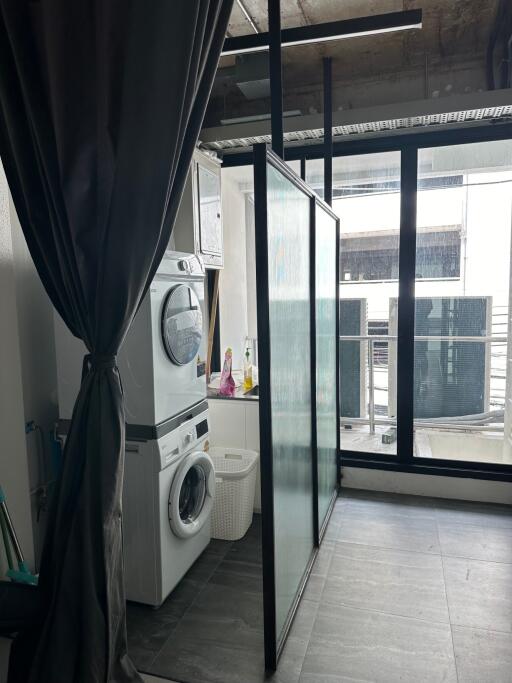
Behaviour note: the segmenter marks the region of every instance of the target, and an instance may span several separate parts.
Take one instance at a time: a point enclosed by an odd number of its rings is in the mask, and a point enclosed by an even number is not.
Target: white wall
[[[354,467],[342,467],[342,487],[378,491],[452,499],[504,504],[512,504],[512,483],[474,479],[387,471]]]
[[[21,362],[13,246],[7,182],[1,164],[0,166],[0,350],[0,483],[5,493],[17,533],[28,562],[33,566],[34,559],[33,536],[30,497],[29,471],[24,426],[25,421],[24,412]],[[6,568],[4,550],[0,548],[0,575],[4,574]]]
[[[52,471],[50,433],[58,416],[57,380],[53,318],[53,307],[33,263],[11,198],[10,205],[16,290],[25,422],[32,421],[41,427],[44,440],[44,452],[42,448],[40,436],[37,432],[31,432],[26,437],[31,495],[31,503],[34,528],[34,541],[36,562],[39,559],[45,532],[47,515],[42,511],[37,520],[38,495],[36,489],[54,478]]]
[[[58,416],[56,372],[52,306],[31,259],[16,213],[3,171],[0,171],[0,225],[1,229],[0,248],[0,318],[1,322],[0,345],[0,434],[2,441],[0,452],[0,483],[4,489],[22,547],[32,568],[36,568],[44,535],[46,515],[43,511],[37,521],[38,494],[34,491],[47,480],[52,478],[50,432]],[[36,431],[25,435],[25,423],[33,421],[41,427],[45,448],[43,452],[40,435]]]
[[[257,324],[257,295],[256,272],[256,256],[255,233],[254,201],[252,197],[246,196],[246,245],[247,309],[248,336],[253,339],[257,339],[258,335]]]
[[[247,303],[246,231],[245,196],[238,186],[236,179],[236,169],[227,169],[222,171],[222,204],[223,226],[224,256],[224,268],[220,271],[219,290],[220,338],[222,361],[227,347],[231,347],[233,351],[233,369],[243,369],[243,358],[245,341],[248,334]]]

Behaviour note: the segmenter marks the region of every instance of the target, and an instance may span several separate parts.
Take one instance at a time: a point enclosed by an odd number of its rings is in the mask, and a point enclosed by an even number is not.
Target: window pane
[[[509,322],[512,177],[512,141],[498,141],[420,150],[418,165],[418,234],[416,256],[416,285],[414,385],[415,456],[481,462],[512,463],[511,432],[510,382],[507,378],[508,354],[507,338]],[[444,234],[442,241],[429,251],[422,240],[436,234]]]
[[[400,152],[334,158],[333,163],[333,209],[341,218],[340,295],[340,363],[341,449],[396,455],[396,343],[393,336],[397,333],[390,325],[390,310],[396,315],[398,288],[398,268],[400,209]],[[307,161],[306,169],[307,179],[316,189],[323,189],[323,160]]]

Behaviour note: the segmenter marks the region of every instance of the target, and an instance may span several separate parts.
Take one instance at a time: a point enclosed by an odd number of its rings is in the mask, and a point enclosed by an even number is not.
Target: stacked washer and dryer
[[[213,506],[215,479],[213,464],[205,449],[209,431],[206,395],[206,319],[204,315],[204,266],[199,256],[167,251],[118,355],[118,363],[125,395],[126,429],[126,453],[123,498],[123,520],[126,599],[156,606],[161,604],[210,542],[210,519]],[[82,342],[71,335],[61,319],[56,314],[55,321],[60,423],[60,432],[65,436],[80,383],[81,359],[87,351]]]

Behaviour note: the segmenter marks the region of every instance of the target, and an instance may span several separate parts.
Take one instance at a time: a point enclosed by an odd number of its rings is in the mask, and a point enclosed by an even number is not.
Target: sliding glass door
[[[341,457],[346,462],[414,471],[440,473],[447,468],[454,474],[471,471],[492,479],[512,476],[512,355],[508,341],[512,328],[511,312],[512,140],[478,140],[478,133],[467,132],[465,136],[476,140],[465,143],[461,132],[458,144],[435,145],[424,136],[411,137],[395,151],[342,156],[333,160],[333,208],[341,218],[341,239],[339,307],[341,381],[340,385]],[[320,183],[318,160],[307,162],[307,178]]]
[[[337,261],[339,222],[336,216],[288,166],[263,146],[254,147],[254,170],[260,411],[260,453],[261,461],[265,658],[267,669],[275,669],[314,559],[320,536],[337,492],[338,413],[337,406]]]

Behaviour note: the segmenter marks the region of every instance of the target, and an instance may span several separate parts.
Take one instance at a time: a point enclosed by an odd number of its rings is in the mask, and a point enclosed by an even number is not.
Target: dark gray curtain
[[[122,388],[115,357],[168,243],[190,160],[202,121],[226,31],[233,0],[0,0],[0,154],[30,252],[49,297],[73,333],[85,341],[89,352],[64,455],[64,464],[53,502],[43,554],[38,595],[44,605],[38,625],[18,636],[11,658],[10,681],[37,683],[96,683],[140,680],[126,653],[125,604],[122,567],[121,504],[124,446],[124,418]]]

